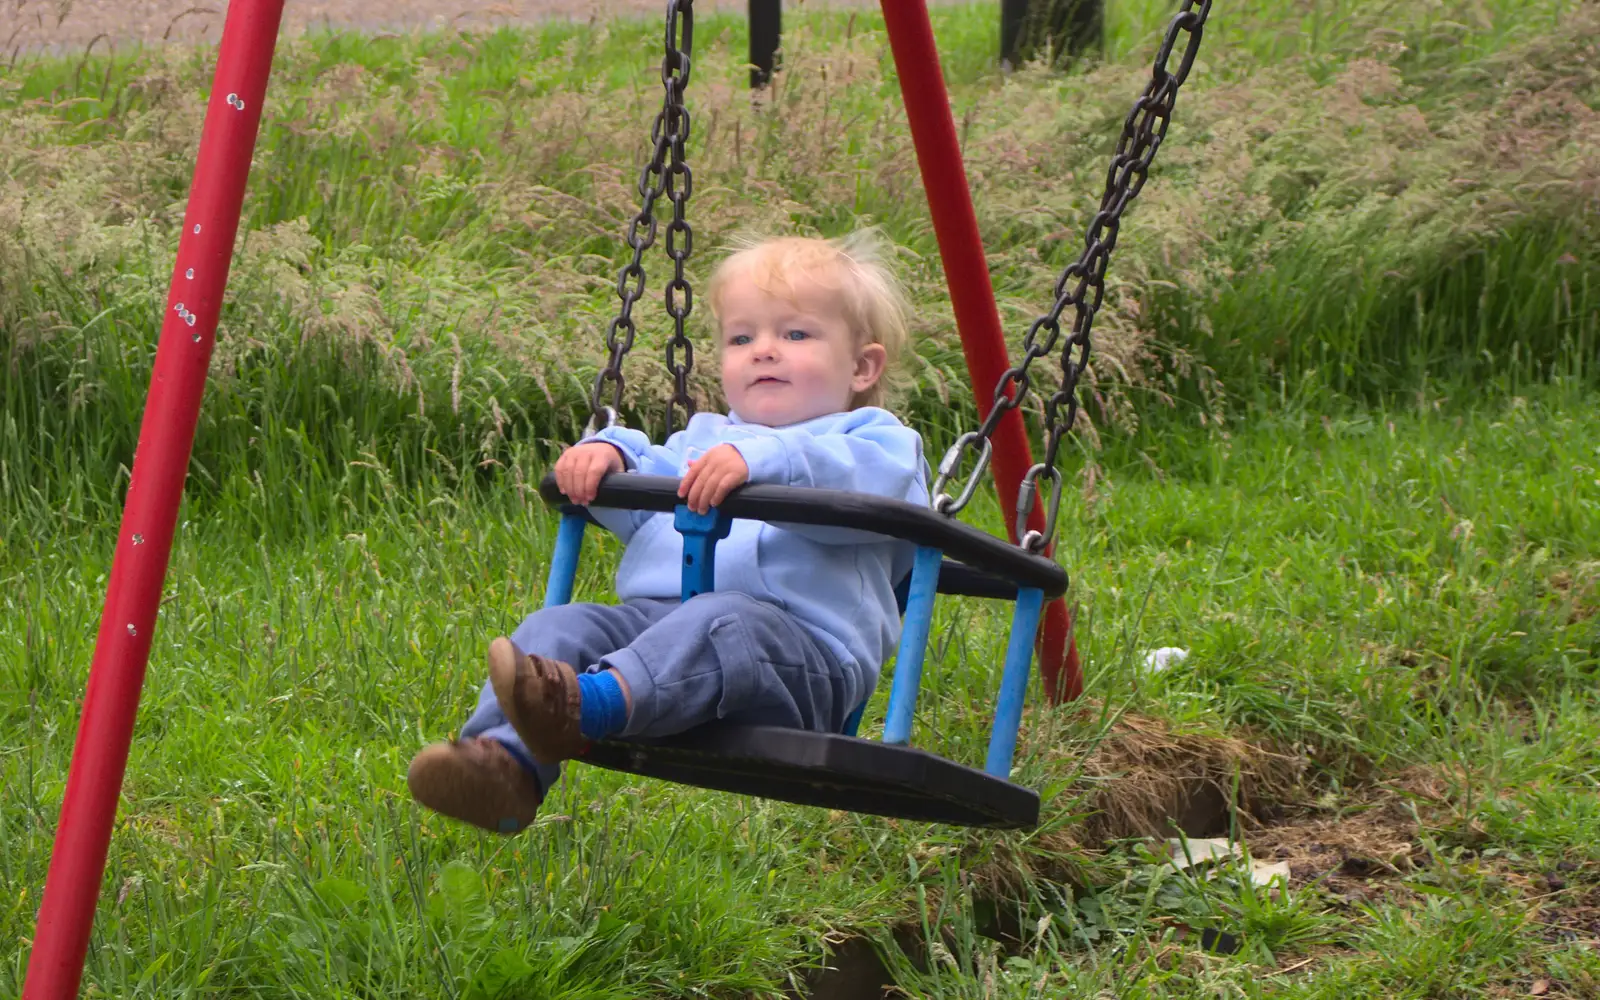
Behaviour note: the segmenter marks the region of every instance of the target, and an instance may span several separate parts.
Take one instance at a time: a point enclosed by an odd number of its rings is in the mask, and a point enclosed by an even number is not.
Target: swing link
[[[661,72],[664,89],[663,105],[651,128],[652,152],[638,179],[641,209],[631,221],[625,237],[633,257],[618,273],[617,292],[621,304],[606,333],[607,362],[594,379],[590,402],[591,415],[586,433],[618,422],[626,382],[621,367],[637,336],[632,309],[645,290],[646,277],[642,262],[644,252],[654,245],[659,230],[653,207],[664,193],[673,202],[674,214],[667,228],[667,251],[675,265],[675,276],[666,288],[666,307],[674,322],[674,334],[667,347],[667,364],[673,375],[675,391],[668,415],[670,433],[675,406],[684,405],[691,415],[694,406],[688,392],[688,380],[692,367],[692,347],[683,328],[692,307],[692,292],[684,274],[684,263],[692,250],[692,233],[685,217],[693,180],[684,155],[691,121],[683,102],[690,71],[693,27],[692,0],[669,0]],[[684,355],[681,364],[677,359],[678,350]]]
[[[1088,369],[1093,318],[1103,302],[1105,277],[1119,233],[1121,216],[1143,187],[1150,166],[1169,127],[1178,92],[1193,66],[1213,0],[1183,0],[1182,10],[1171,20],[1153,65],[1151,79],[1125,119],[1124,128],[1110,164],[1100,206],[1089,227],[1081,256],[1061,273],[1054,288],[1054,301],[1048,313],[1035,319],[1024,336],[1021,361],[1004,373],[995,388],[993,407],[975,434],[962,435],[955,448],[986,447],[1003,417],[1020,406],[1031,388],[1030,365],[1038,358],[1054,353],[1061,335],[1061,315],[1070,305],[1074,310],[1072,330],[1061,350],[1062,383],[1045,401],[1044,416],[1048,430],[1043,461],[1028,473],[1035,485],[1024,484],[1023,491],[1035,490],[1040,475],[1053,481],[1052,500],[1044,531],[1029,531],[1022,544],[1031,551],[1039,551],[1053,538],[1060,495],[1060,480],[1057,465],[1061,443],[1073,427],[1079,410],[1078,383]],[[1187,34],[1175,73],[1167,68],[1180,38]],[[1018,509],[1032,510],[1032,492],[1026,499],[1019,492]]]

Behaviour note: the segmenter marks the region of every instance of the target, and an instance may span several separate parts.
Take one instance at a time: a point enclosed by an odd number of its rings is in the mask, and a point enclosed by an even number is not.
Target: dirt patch
[[[1600,563],[1589,562],[1579,564],[1574,568],[1553,573],[1546,582],[1546,591],[1565,605],[1565,624],[1572,625],[1593,619],[1600,610]]]
[[[903,996],[876,946],[867,937],[845,937],[831,943],[824,957],[817,966],[800,971],[800,989],[785,992],[786,1000],[879,1000],[886,996]],[[922,948],[919,932],[905,926],[894,933],[895,944],[908,955],[920,955]]]
[[[1600,865],[1561,862],[1548,871],[1530,874],[1524,881],[1523,891],[1537,902],[1538,911],[1535,921],[1538,937],[1551,943],[1585,942],[1591,947],[1600,947]]]
[[[1100,741],[1065,739],[1057,745],[1031,746],[1028,752],[1061,761],[1053,770],[1063,776],[1078,772],[1072,786],[1046,807],[1046,823],[1070,813],[1073,819],[1030,837],[1026,845],[984,841],[985,862],[969,870],[978,894],[1004,900],[1035,879],[1076,886],[1095,884],[1102,877],[1103,849],[1116,840],[1145,838],[1226,836],[1237,825],[1245,834],[1305,799],[1306,758],[1249,738],[1177,731],[1161,720],[1126,713]],[[1023,731],[1033,739],[1050,740],[1049,725],[1029,726],[1025,720]],[[1080,711],[1091,718],[1099,709],[1087,702]]]
[[[1425,852],[1418,839],[1418,823],[1405,798],[1390,792],[1369,801],[1345,807],[1338,815],[1292,818],[1251,833],[1247,842],[1253,858],[1289,862],[1292,886],[1302,887],[1320,881],[1328,891],[1353,902],[1371,900],[1391,890],[1387,882],[1415,871],[1425,860]]]
[[[1089,799],[1093,813],[1084,823],[1083,834],[1091,846],[1128,837],[1168,837],[1180,832],[1190,836],[1226,835],[1236,814],[1246,827],[1258,826],[1269,813],[1296,800],[1307,763],[1306,758],[1243,738],[1193,733],[1174,733],[1166,723],[1146,717],[1125,715],[1083,764],[1085,778],[1099,788]]]

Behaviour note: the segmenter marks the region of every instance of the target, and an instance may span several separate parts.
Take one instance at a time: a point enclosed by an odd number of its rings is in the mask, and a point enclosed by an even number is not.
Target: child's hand
[[[686,500],[687,506],[697,513],[704,514],[713,506],[721,504],[733,489],[745,483],[749,476],[748,466],[737,449],[731,445],[723,444],[710,450],[691,464],[681,480],[678,495]]]
[[[624,464],[620,452],[609,444],[602,442],[589,442],[576,445],[565,450],[555,464],[554,471],[557,485],[570,501],[580,506],[593,502],[602,478],[609,473],[624,470]]]

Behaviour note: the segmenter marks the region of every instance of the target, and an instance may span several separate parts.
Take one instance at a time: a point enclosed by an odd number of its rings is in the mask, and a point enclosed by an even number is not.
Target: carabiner
[[[1038,487],[1038,480],[1042,477],[1050,480],[1052,488],[1043,531],[1029,530],[1023,536],[1019,544],[1025,551],[1038,554],[1054,535],[1061,502],[1062,480],[1059,470],[1042,462],[1031,467],[1024,476],[1019,488],[1016,507],[1018,524],[1023,526],[1035,507]]]
[[[991,440],[977,432],[968,432],[961,435],[941,459],[939,473],[931,491],[933,498],[931,505],[934,510],[947,516],[954,516],[971,501],[989,464],[992,454]],[[975,440],[981,442],[981,448],[972,474],[958,497],[954,499],[942,491],[952,475],[959,467],[961,456]]]
[[[600,407],[598,411],[592,411],[589,419],[585,426],[581,439],[585,440],[593,436],[601,430],[621,425],[622,421],[616,410],[611,406]],[[603,413],[606,419],[604,427],[597,427],[597,418]]]

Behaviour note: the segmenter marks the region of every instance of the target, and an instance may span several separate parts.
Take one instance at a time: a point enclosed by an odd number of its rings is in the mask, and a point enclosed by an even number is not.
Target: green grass
[[[1125,222],[1094,349],[1101,430],[1217,419],[1244,402],[1319,387],[1381,403],[1446,383],[1532,385],[1560,375],[1593,382],[1600,314],[1593,166],[1600,158],[1585,116],[1600,94],[1591,5],[1541,0],[1527,5],[1483,4],[1459,25],[1423,4],[1221,7],[1150,184]],[[648,121],[659,101],[651,27],[616,25],[380,38],[314,34],[280,46],[196,453],[197,496],[246,490],[253,477],[336,487],[359,460],[411,488],[572,437],[615,304],[614,281]],[[132,449],[210,76],[207,51],[170,48],[71,59],[26,55],[0,81],[0,507],[100,517]],[[694,82],[695,280],[703,280],[723,239],[741,229],[837,231],[876,221],[900,246],[917,313],[908,413],[946,442],[973,410],[881,23],[865,12],[794,17],[778,93],[761,108],[746,99],[740,21],[713,17],[700,29]],[[1144,84],[1158,5],[1115,5],[1106,59],[1060,74],[995,71],[992,4],[934,8],[1000,307],[1013,339],[1046,307],[1054,274],[1077,254],[1123,114]],[[635,421],[657,425],[664,393],[662,310],[647,298],[626,402]],[[695,391],[712,406],[718,389],[702,364]]]
[[[1180,733],[1257,733],[1312,760],[1305,794],[1355,795],[1373,777],[1420,766],[1462,778],[1428,826],[1438,861],[1409,880],[1423,887],[1354,912],[1312,886],[1279,898],[1234,881],[1200,884],[1152,869],[1134,848],[1070,852],[1074,881],[1048,878],[1092,788],[1071,763],[1104,735],[1107,716],[1033,712],[1026,727],[1018,778],[1046,791],[1047,823],[1035,835],[982,836],[738,799],[576,768],[529,835],[506,841],[421,813],[403,793],[408,755],[461,723],[481,682],[481,648],[537,603],[554,520],[504,473],[491,485],[394,498],[374,514],[290,492],[183,520],[141,710],[87,980],[111,996],[222,994],[480,996],[499,975],[530,996],[767,996],[836,929],[880,937],[903,984],[936,996],[1056,996],[1073,985],[1177,998],[1214,981],[1257,996],[1459,995],[1559,967],[1573,984],[1600,972],[1592,951],[1523,933],[1536,904],[1474,868],[1491,848],[1530,870],[1573,859],[1591,881],[1597,868],[1600,719],[1588,697],[1600,668],[1597,448],[1590,393],[1558,389],[1508,403],[1387,413],[1350,408],[1327,419],[1266,412],[1226,437],[1196,433],[1164,440],[1158,477],[1131,448],[1112,449],[1092,503],[1075,496],[1064,541],[1083,615],[1079,636],[1098,704],[1160,718]],[[0,769],[8,809],[0,816],[0,939],[25,939],[38,901],[111,548],[106,527],[41,523],[0,552],[0,716],[7,734]],[[980,761],[1003,633],[1002,608],[950,600],[940,610],[917,742],[968,762]],[[1027,876],[1001,898],[1034,932],[1010,954],[980,932],[994,899],[972,875],[993,869]],[[1178,918],[1241,932],[1248,947],[1235,958],[1205,960],[1161,941]],[[921,912],[950,955],[919,971],[891,945],[890,931]],[[602,543],[580,573],[579,596],[605,599],[617,546]],[[1332,947],[1314,979],[1250,980],[1314,946]],[[1164,643],[1189,647],[1191,660],[1158,676],[1137,671],[1138,651]],[[0,974],[14,993],[22,957]],[[988,502],[977,521],[993,529],[998,511]],[[262,537],[262,515],[282,537]]]

